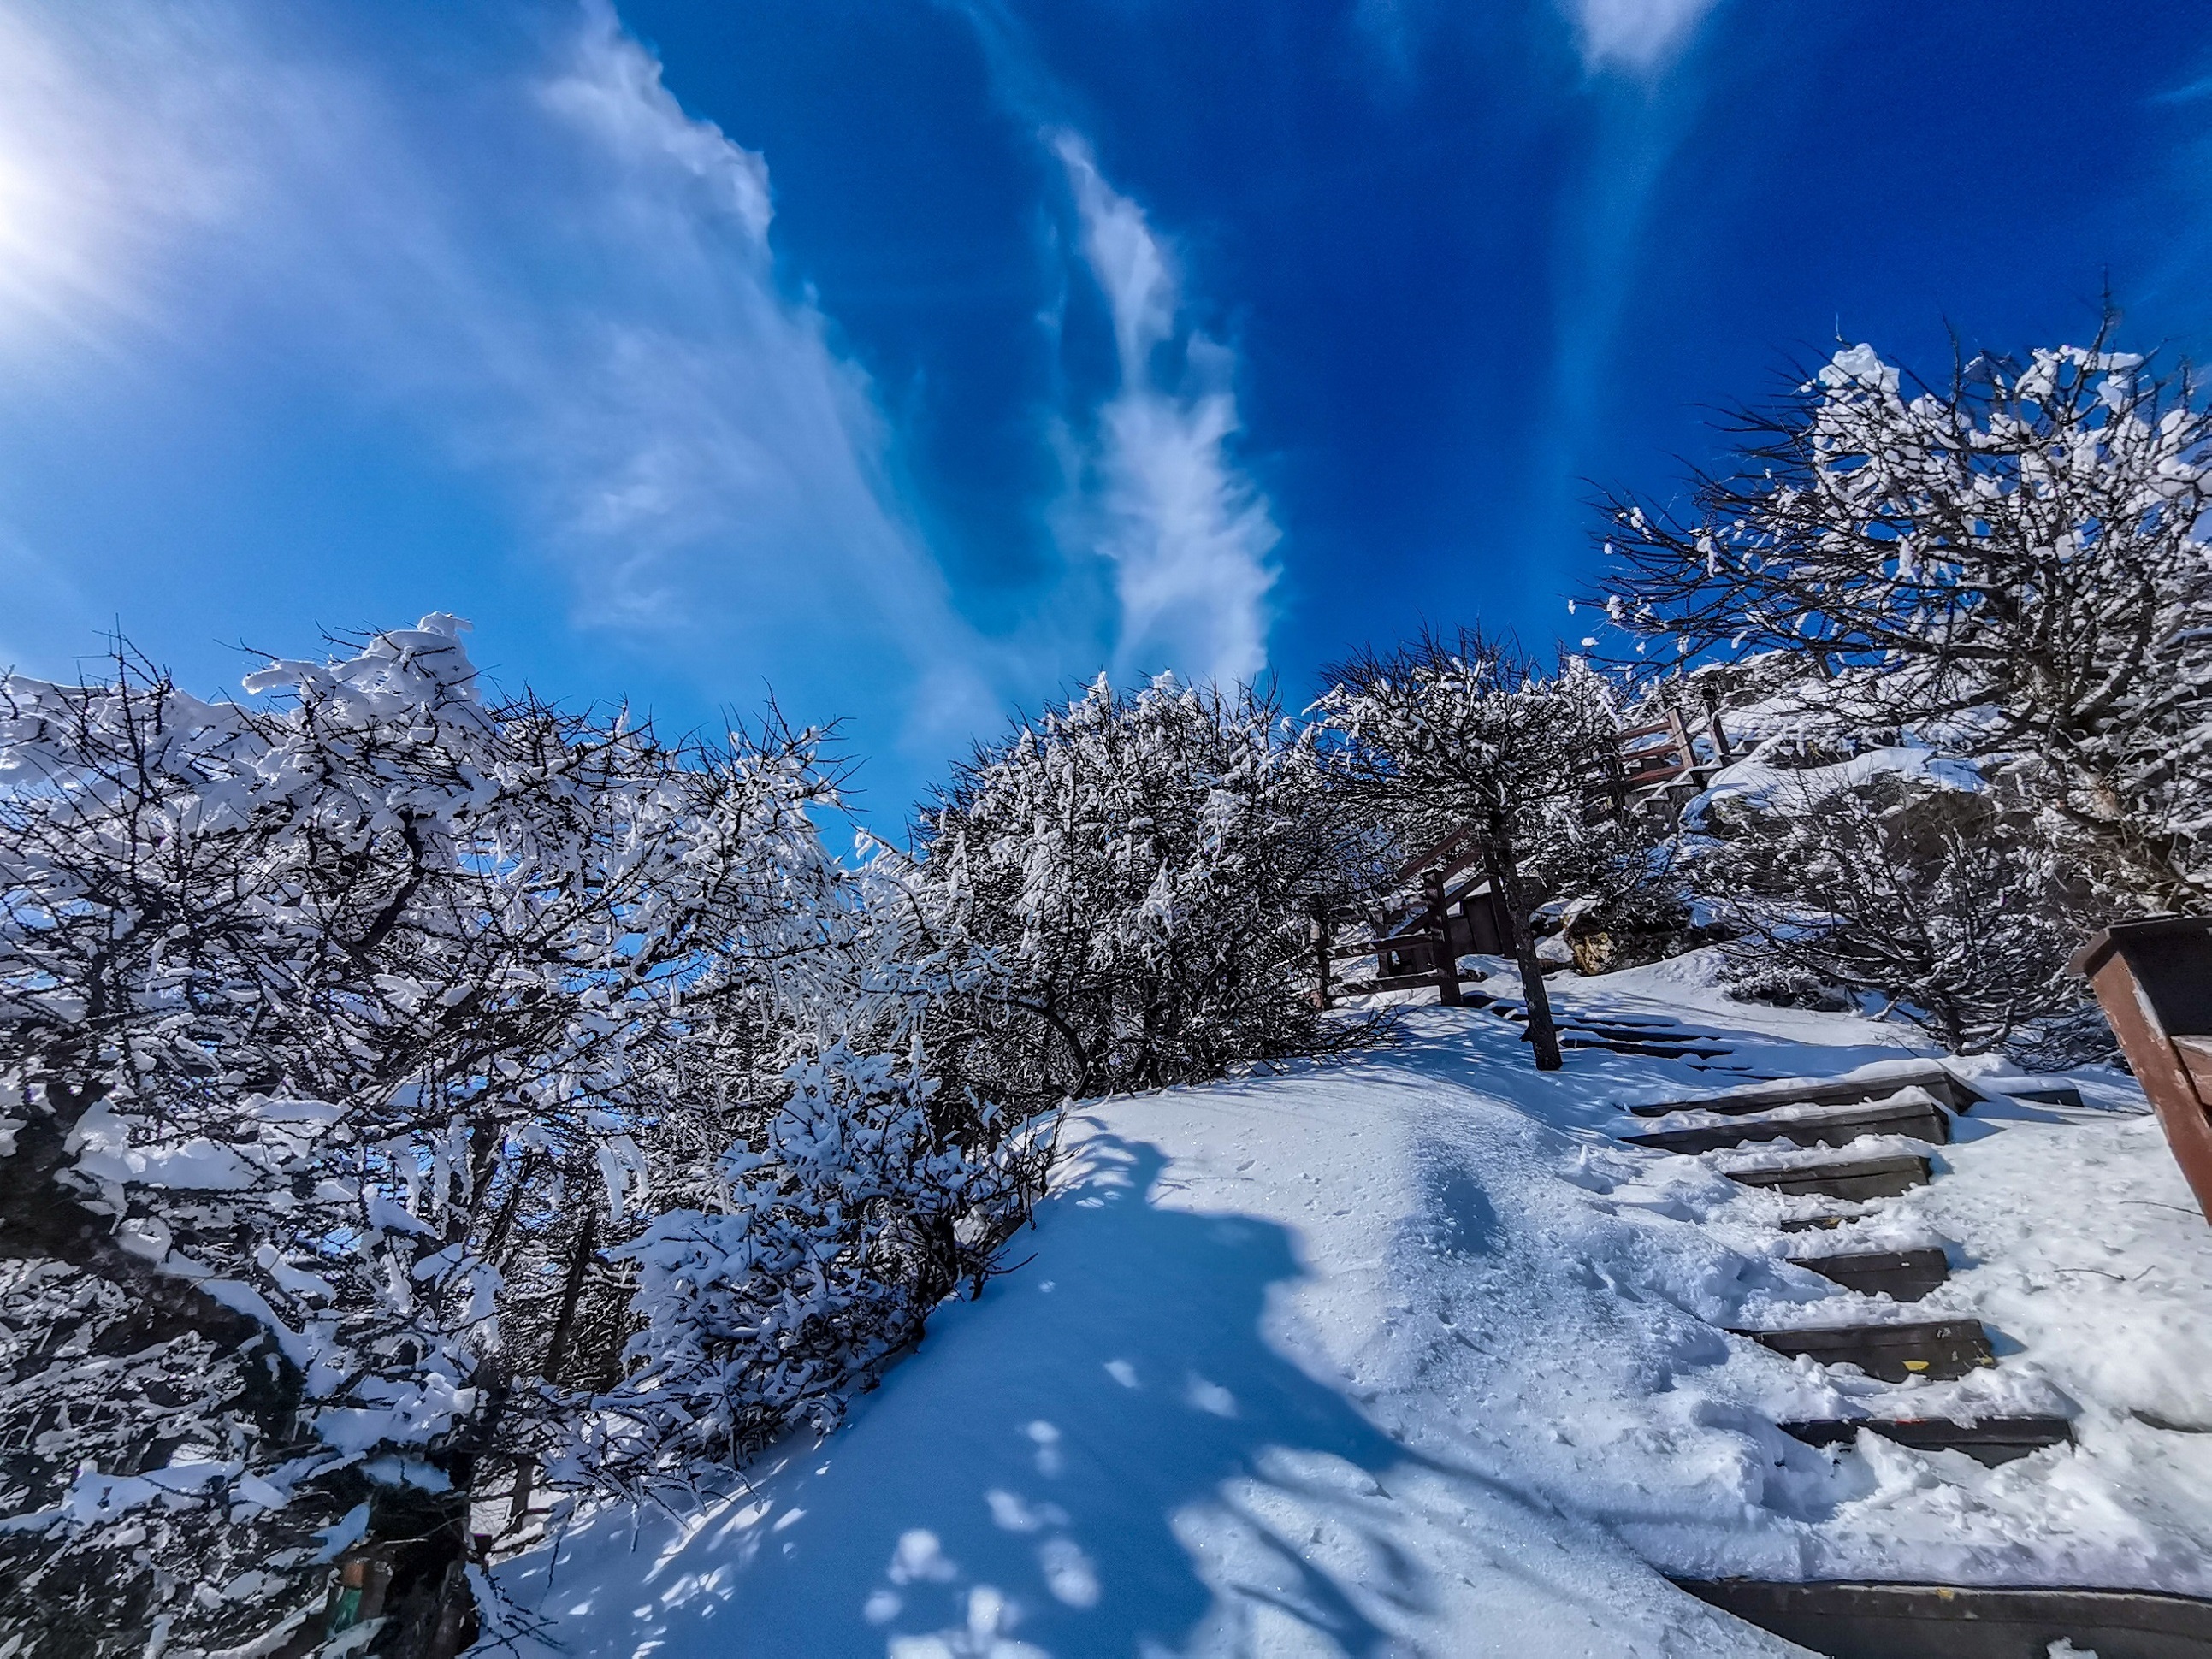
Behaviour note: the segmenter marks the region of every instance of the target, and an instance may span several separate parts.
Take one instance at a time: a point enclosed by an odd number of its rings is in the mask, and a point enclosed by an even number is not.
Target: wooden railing
[[[1704,732],[1711,751],[1709,758],[1701,758],[1691,727],[1679,706],[1668,703],[1661,720],[1622,730],[1618,735],[1621,782],[1632,790],[1649,790],[1686,776],[1699,781],[1732,763],[1734,757],[1717,702],[1708,696],[1705,702]]]

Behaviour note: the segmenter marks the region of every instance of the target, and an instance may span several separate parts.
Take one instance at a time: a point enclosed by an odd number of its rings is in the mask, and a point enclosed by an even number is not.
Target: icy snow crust
[[[1777,1196],[1724,1178],[1741,1152],[1683,1158],[1617,1145],[1612,1135],[1647,1127],[1618,1105],[1728,1087],[1729,1074],[1646,1057],[1576,1050],[1564,1074],[1534,1074],[1516,1027],[1483,1011],[1412,1009],[1403,1044],[1351,1063],[1103,1103],[1073,1122],[1073,1169],[1026,1243],[1027,1264],[934,1319],[926,1340],[825,1443],[792,1443],[734,1494],[670,1516],[606,1512],[499,1574],[568,1654],[878,1656],[1469,1654],[1719,1655],[1798,1651],[1674,1590],[1661,1574],[2134,1586],[2212,1595],[2212,1240],[2131,1085],[2104,1073],[2077,1074],[2088,1110],[2007,1101],[1976,1107],[1940,1149],[1890,1137],[1852,1147],[1925,1152],[1942,1173],[1929,1188],[1868,1207]],[[1893,1026],[1729,1004],[1686,958],[1557,989],[1571,1012],[1669,1017],[1726,1038],[1750,1076],[1830,1075],[1905,1054]],[[1988,1324],[2002,1363],[1959,1382],[1893,1385],[1779,1357],[1725,1329],[1969,1315]],[[2072,1417],[2078,1441],[1995,1468],[1874,1438],[1829,1453],[1782,1436],[1776,1422],[1814,1417],[2053,1413]],[[1845,1293],[1787,1255],[1941,1243],[1950,1249],[1951,1282],[1910,1308]],[[1773,1223],[1828,1207],[1868,1214],[1837,1232],[1782,1235]]]

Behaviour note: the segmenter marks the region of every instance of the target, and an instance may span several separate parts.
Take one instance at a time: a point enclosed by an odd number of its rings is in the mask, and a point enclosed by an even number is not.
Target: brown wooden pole
[[[1311,1000],[1316,1010],[1328,1010],[1332,1005],[1331,983],[1332,948],[1330,919],[1326,907],[1317,902],[1311,908],[1310,919],[1310,939],[1312,948],[1316,987]]]
[[[1423,890],[1428,924],[1433,940],[1430,955],[1438,986],[1440,1003],[1445,1006],[1461,1006],[1463,1001],[1445,902],[1443,872],[1432,870],[1423,874]]]
[[[1612,805],[1613,816],[1617,820],[1626,817],[1629,806],[1629,793],[1626,775],[1626,768],[1617,740],[1606,754],[1604,788]]]
[[[1680,708],[1670,701],[1666,708],[1667,720],[1680,769],[1678,776],[1687,775],[1694,784],[1697,781],[1698,762],[1689,727]]]
[[[2160,1121],[2170,1147],[2207,1221],[2212,1223],[2212,1036],[2169,1030],[2159,1005],[2212,996],[2212,920],[2176,918],[2121,925],[2095,935],[2071,964],[2074,972],[2087,978],[2130,1067]]]
[[[1717,696],[1709,686],[1701,688],[1702,698],[1706,713],[1708,727],[1717,761],[1723,766],[1732,763],[1733,753],[1725,732],[1721,705]]]

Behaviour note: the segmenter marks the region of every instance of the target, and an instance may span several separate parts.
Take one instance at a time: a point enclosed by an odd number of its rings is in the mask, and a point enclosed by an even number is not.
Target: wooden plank
[[[1983,1085],[1985,1097],[1992,1101],[2014,1100],[2034,1103],[2079,1109],[2085,1103],[2076,1086],[2063,1079],[1992,1079]]]
[[[1844,1146],[1866,1135],[1898,1133],[1936,1144],[1947,1144],[1950,1139],[1948,1118],[1930,1099],[1843,1109],[1818,1115],[1784,1119],[1741,1119],[1730,1123],[1620,1136],[1625,1143],[1687,1154],[1767,1142],[1787,1141],[1801,1146]]]
[[[1678,1586],[1709,1604],[1831,1659],[2044,1659],[2060,1641],[2106,1659],[2212,1659],[2212,1601],[2130,1589],[1978,1588],[1917,1583],[1788,1583],[1742,1580],[1677,1580]]]
[[[1462,823],[1454,827],[1443,836],[1403,863],[1395,872],[1393,881],[1401,885],[1411,880],[1432,862],[1457,850],[1462,842],[1475,833],[1470,826]]]
[[[2201,1099],[2212,1093],[2212,1038],[2179,1033],[2169,1037],[2171,1043]]]
[[[1934,1419],[1852,1419],[1781,1423],[1783,1431],[1808,1444],[1823,1447],[1854,1443],[1860,1431],[1870,1431],[1911,1449],[1923,1450],[1956,1449],[1991,1468],[2051,1446],[2072,1443],[2070,1425],[2064,1419],[2048,1416],[1988,1417],[1971,1424]]]
[[[1790,1166],[1778,1169],[1724,1171],[1734,1181],[1790,1195],[1824,1195],[1856,1202],[1898,1195],[1928,1182],[1932,1174],[1929,1160],[1921,1157],[1895,1156],[1882,1158]]]
[[[1978,1321],[1965,1320],[1802,1328],[1784,1330],[1746,1330],[1735,1332],[1789,1358],[1804,1355],[1822,1364],[1852,1364],[1881,1380],[1901,1382],[1917,1376],[1934,1380],[1952,1380],[1995,1363],[1985,1332]]]
[[[1628,1105],[1626,1109],[1636,1116],[1654,1117],[1680,1110],[1700,1109],[1727,1115],[1749,1115],[1787,1105],[1843,1105],[1885,1099],[1909,1087],[1919,1087],[1954,1110],[1966,1111],[1981,1096],[1936,1061],[1899,1067],[1863,1078],[1782,1079],[1711,1096]]]
[[[1893,1252],[1856,1253],[1794,1259],[1796,1264],[1863,1295],[1886,1294],[1900,1302],[1920,1300],[1948,1279],[1948,1261],[1943,1249],[1931,1248]]]

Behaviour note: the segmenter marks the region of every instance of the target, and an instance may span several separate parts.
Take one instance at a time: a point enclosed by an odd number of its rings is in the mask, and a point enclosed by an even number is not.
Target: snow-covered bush
[[[2051,848],[2039,837],[2033,812],[2001,792],[1893,771],[1816,793],[1805,786],[1770,794],[1758,808],[1735,815],[1729,835],[1708,845],[1700,872],[1742,936],[1729,951],[1737,994],[1818,1006],[1826,987],[1870,994],[1957,1053],[2001,1048],[2037,1062],[2079,1061],[2110,1043],[2080,1018],[2083,997],[2063,968],[2085,932],[2100,920],[2084,892],[2069,889]]]
[[[1678,844],[1662,813],[1648,811],[1602,816],[1579,826],[1569,825],[1547,848],[1538,869],[1547,888],[1561,895],[1561,933],[1580,972],[1596,975],[1655,963],[1712,940],[1723,927],[1694,904]]]
[[[2089,347],[2035,350],[2025,363],[1983,355],[1963,362],[1945,385],[1913,382],[1864,344],[1838,352],[1778,408],[1741,416],[1742,445],[1729,471],[1700,478],[1684,513],[1617,498],[1608,527],[1610,612],[1644,662],[1696,662],[1713,653],[1773,653],[1796,665],[1805,701],[1864,729],[1911,727],[1926,741],[2011,775],[2071,860],[2123,902],[2148,907],[2202,905],[2212,892],[2212,562],[2200,527],[2212,495],[2212,415],[2190,374],[2154,376],[2140,356],[2109,349],[2110,319]]]
[[[741,1458],[795,1423],[824,1433],[840,1419],[848,1393],[919,1334],[928,1312],[965,1280],[979,1287],[1006,1234],[1025,1217],[1048,1147],[987,1120],[988,1144],[968,1148],[948,1139],[933,1121],[929,1100],[938,1089],[916,1052],[903,1059],[857,1054],[841,1042],[791,1068],[791,1094],[754,1141],[741,1142],[722,1160],[725,1200],[717,1208],[665,1213],[622,1253],[638,1265],[637,1304],[644,1326],[629,1345],[635,1368],[599,1405],[588,1458],[626,1481]]]
[[[659,744],[647,729],[483,692],[450,617],[435,615],[319,662],[278,662],[250,678],[251,703],[204,702],[127,657],[109,683],[68,686],[12,677],[0,686],[0,1251],[7,1267],[0,1638],[33,1631],[88,1651],[212,1650],[314,1636],[332,1557],[353,1542],[384,1547],[394,1571],[380,1651],[416,1651],[467,1614],[460,1571],[471,1495],[545,1440],[544,1403],[611,1374],[628,1322],[608,1254],[663,1207],[708,1190],[734,1122],[781,1099],[781,1075],[824,995],[851,982],[865,928],[853,875],[824,854],[808,811],[835,799],[804,732],[736,740],[726,753]]]
[[[1183,687],[1165,675],[1135,693],[1117,693],[1103,678],[1072,702],[1048,709],[962,768],[950,790],[921,815],[908,880],[931,935],[985,952],[1004,979],[933,1010],[929,1046],[948,1093],[1039,1106],[1069,1097],[1218,1077],[1239,1063],[1319,1051],[1361,1037],[1358,1029],[1324,1022],[1306,1001],[1309,916],[1340,884],[1346,836],[1310,731],[1290,728],[1267,698]]]

